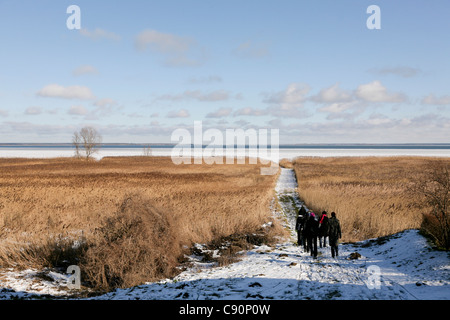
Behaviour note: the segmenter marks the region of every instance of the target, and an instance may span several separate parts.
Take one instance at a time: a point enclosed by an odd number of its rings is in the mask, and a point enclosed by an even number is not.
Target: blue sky
[[[450,128],[450,1],[429,1],[287,1],[233,1],[182,0],[176,1],[26,1],[0,1],[0,142],[70,142],[73,132],[84,126],[93,126],[102,134],[104,142],[122,142],[137,143],[170,142],[171,133],[178,128],[191,128],[195,121],[203,121],[204,128],[230,129],[235,128],[250,129],[271,128],[280,130],[280,143],[418,143],[449,142]],[[73,3],[81,8],[81,30],[69,30],[65,22],[70,16],[65,10]],[[369,30],[365,24],[370,15],[365,11],[373,3],[381,9],[381,30]]]

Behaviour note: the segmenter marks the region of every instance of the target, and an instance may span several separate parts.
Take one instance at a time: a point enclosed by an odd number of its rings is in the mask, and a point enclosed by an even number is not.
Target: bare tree
[[[144,156],[151,156],[152,154],[152,150],[150,145],[148,144],[149,145],[145,145],[143,148],[143,152]]]
[[[94,153],[98,152],[102,139],[101,135],[97,131],[97,130],[91,127],[83,127],[79,132],[75,132],[72,139],[72,142],[75,148],[75,157],[81,157],[81,149],[83,149],[86,160],[90,159]]]
[[[74,145],[75,149],[75,156],[76,158],[80,158],[81,156],[80,152],[81,144],[81,138],[78,132],[75,132],[72,138],[72,144]]]

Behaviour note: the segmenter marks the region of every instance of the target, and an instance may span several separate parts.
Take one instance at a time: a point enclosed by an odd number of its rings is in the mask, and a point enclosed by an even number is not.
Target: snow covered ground
[[[334,299],[357,300],[375,299],[390,300],[450,300],[450,264],[449,253],[433,250],[424,238],[415,230],[408,230],[388,237],[368,240],[354,244],[340,244],[339,258],[332,258],[329,247],[319,248],[319,258],[314,259],[295,244],[296,235],[293,229],[296,211],[302,205],[295,191],[297,186],[293,171],[289,169],[282,169],[276,190],[279,206],[273,206],[274,214],[282,216],[286,227],[291,229],[291,237],[273,247],[262,245],[243,253],[241,260],[224,267],[216,267],[211,263],[204,263],[195,256],[191,257],[195,264],[174,278],[116,291],[90,299],[103,300],[126,300],[130,299],[151,300],[174,300],[178,299],[201,300],[273,300],[327,300]],[[36,277],[37,271],[27,271],[21,274],[10,271],[0,277],[0,298],[6,299],[17,298],[31,299],[43,295],[65,294],[65,275],[51,274],[44,279]],[[362,255],[357,259],[349,259],[349,255],[356,252]]]

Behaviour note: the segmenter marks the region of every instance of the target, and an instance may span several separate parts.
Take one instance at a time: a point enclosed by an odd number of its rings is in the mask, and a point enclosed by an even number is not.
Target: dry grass
[[[292,169],[294,168],[292,161],[288,159],[287,159],[284,158],[279,161],[279,166],[283,168]]]
[[[436,162],[443,162],[450,163],[449,159],[413,157],[365,157],[361,158],[345,157],[338,158],[298,158],[293,161],[299,185],[299,195],[313,211],[318,212],[325,210],[329,213],[335,211],[343,229],[343,241],[354,241],[383,236],[412,228],[420,228],[423,213],[429,212],[429,208],[424,207],[411,190],[411,186],[420,181],[428,174]]]
[[[64,266],[72,264],[80,264],[84,279],[93,287],[104,289],[132,286],[143,282],[173,275],[184,247],[197,243],[206,243],[235,234],[252,234],[261,229],[261,225],[272,220],[269,209],[277,176],[260,176],[260,165],[174,165],[169,157],[113,157],[90,162],[71,159],[0,159],[0,266],[10,266],[23,268]]]

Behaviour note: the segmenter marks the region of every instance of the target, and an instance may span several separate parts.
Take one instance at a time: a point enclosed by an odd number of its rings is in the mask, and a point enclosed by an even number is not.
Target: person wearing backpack
[[[338,244],[339,240],[342,236],[341,232],[341,228],[339,220],[336,217],[336,213],[332,211],[331,216],[331,217],[328,222],[329,228],[329,245],[330,243],[332,257],[338,256]]]
[[[327,213],[326,211],[323,211],[319,222],[319,231],[318,235],[319,239],[319,244],[320,248],[325,247],[326,247],[326,237],[327,239],[329,233],[329,229]],[[323,243],[322,241],[323,238]]]

